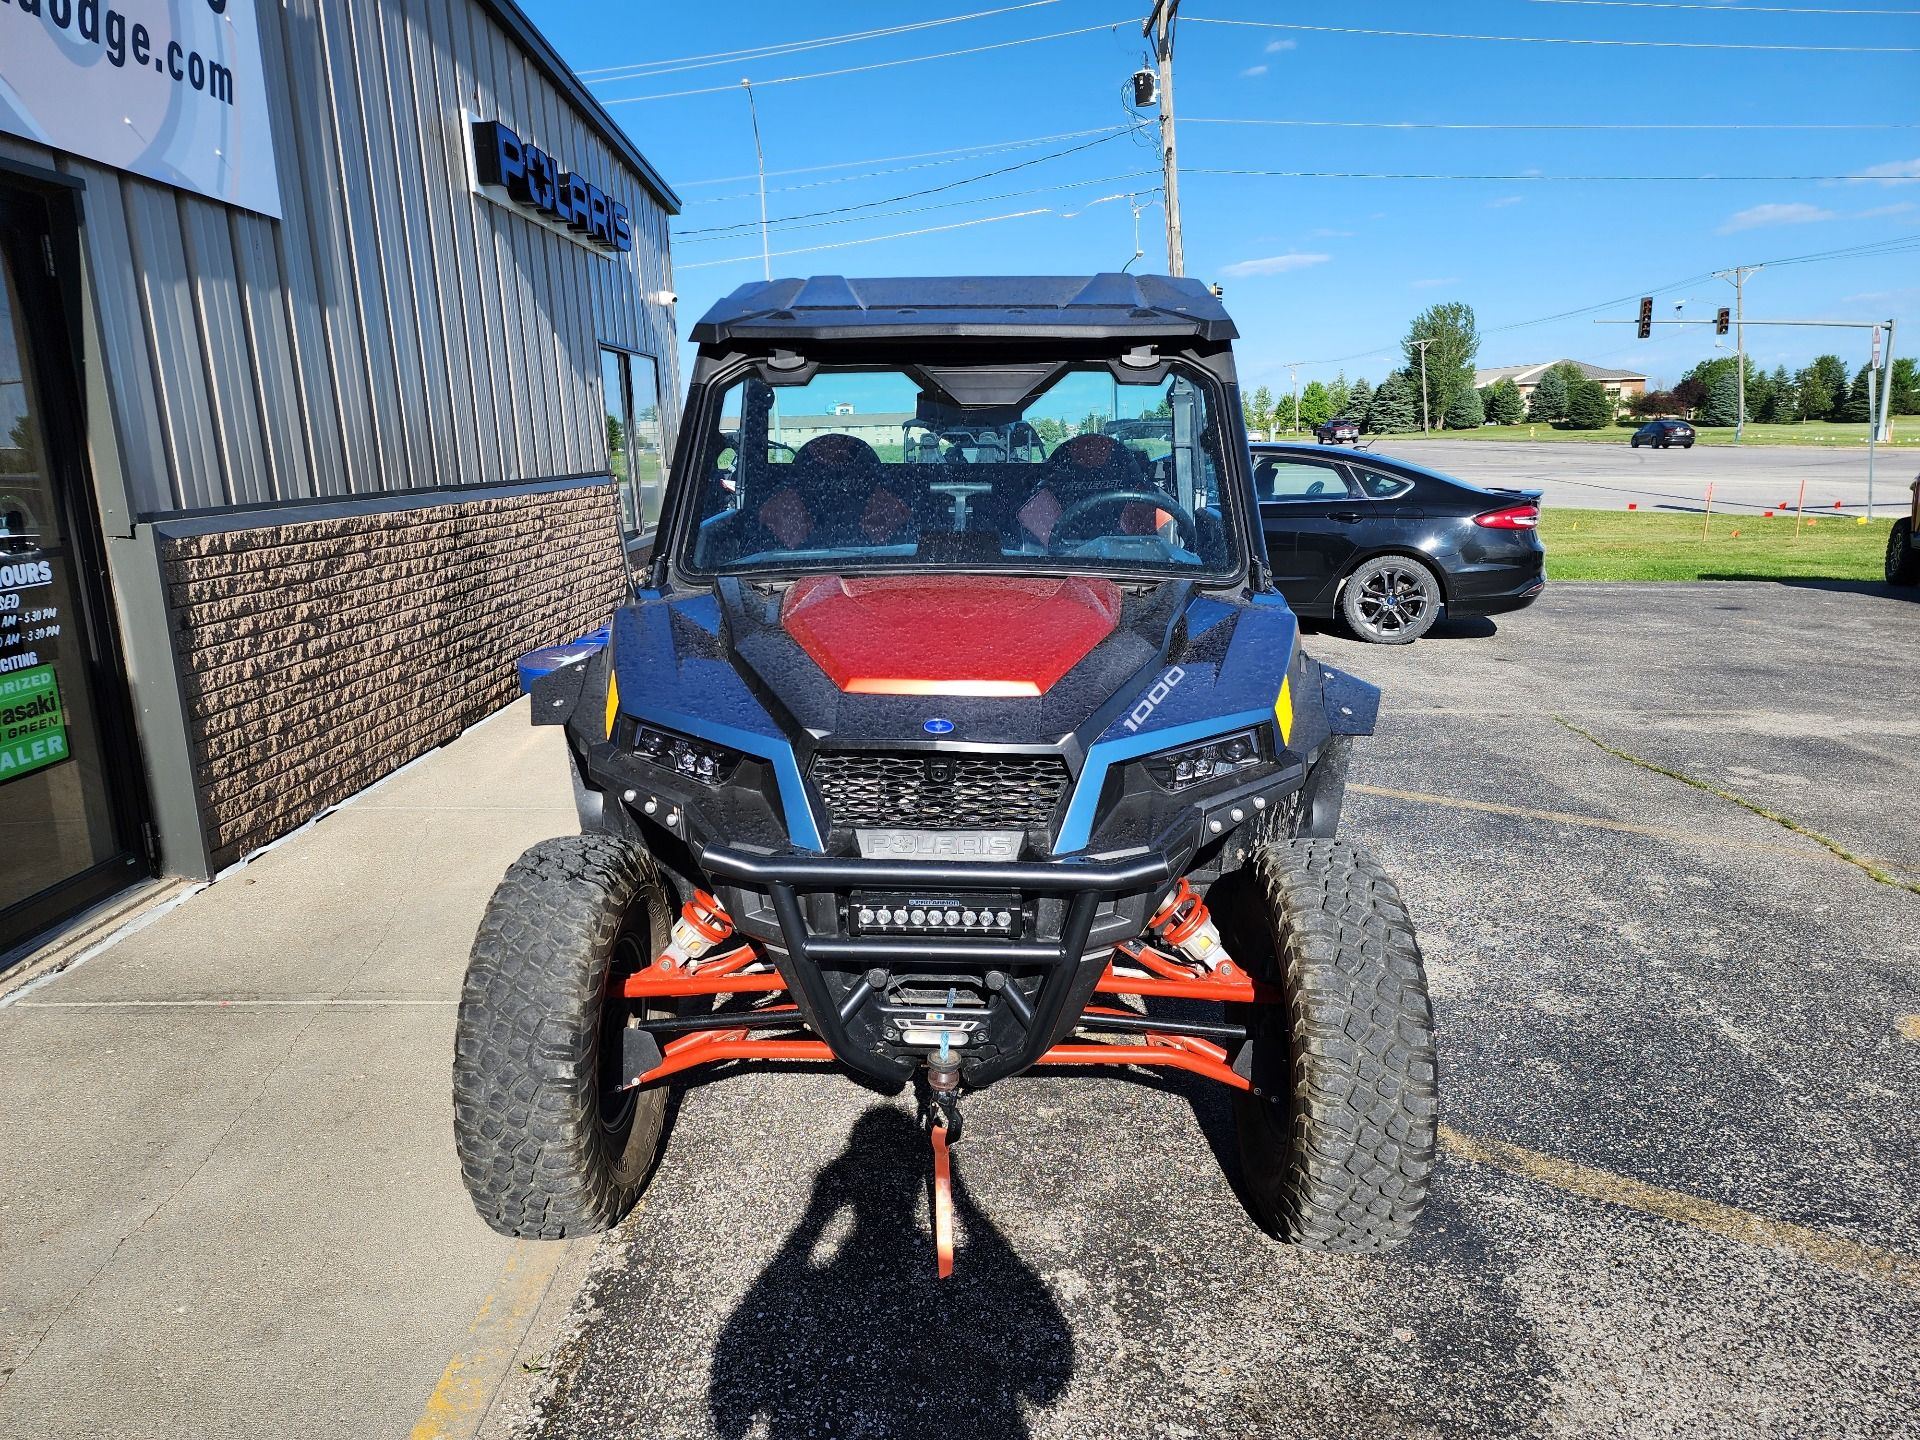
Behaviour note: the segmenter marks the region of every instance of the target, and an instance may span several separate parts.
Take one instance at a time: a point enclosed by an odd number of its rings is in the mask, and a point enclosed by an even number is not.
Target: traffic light
[[[1650,338],[1652,321],[1653,307],[1652,297],[1648,296],[1640,298],[1637,328],[1637,337],[1641,339]]]
[[[1152,70],[1143,68],[1133,73],[1131,78],[1133,99],[1133,105],[1138,108],[1144,108],[1155,104],[1158,97],[1157,77]]]
[[[1730,326],[1731,312],[1729,307],[1721,307],[1716,311],[1715,330],[1716,335],[1725,335],[1729,333]]]

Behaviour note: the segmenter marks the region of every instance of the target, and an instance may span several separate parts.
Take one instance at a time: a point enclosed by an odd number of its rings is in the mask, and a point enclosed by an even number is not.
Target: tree
[[[1274,399],[1269,387],[1262,385],[1253,391],[1250,396],[1243,396],[1243,414],[1248,432],[1264,436],[1271,435],[1274,416]]]
[[[1869,379],[1870,367],[1864,363],[1856,374],[1843,402],[1836,407],[1837,412],[1835,418],[1846,422],[1863,423],[1869,420]]]
[[[1347,416],[1364,422],[1370,410],[1373,396],[1373,386],[1362,376],[1352,384],[1344,412]]]
[[[1316,380],[1309,383],[1300,394],[1300,422],[1303,427],[1310,430],[1326,422],[1334,413],[1327,387],[1321,382]]]
[[[1440,422],[1461,387],[1471,387],[1473,370],[1480,346],[1475,316],[1471,306],[1461,302],[1437,303],[1416,316],[1402,345],[1408,363],[1406,371],[1414,387],[1418,416],[1421,376],[1425,375],[1427,412],[1433,421]],[[1426,341],[1423,371],[1420,341]]]
[[[1672,391],[1652,390],[1632,397],[1628,404],[1629,412],[1637,417],[1649,418],[1673,414],[1681,410]]]
[[[1784,365],[1779,365],[1769,378],[1765,406],[1753,408],[1756,418],[1767,423],[1782,424],[1793,423],[1799,418],[1797,400],[1794,384]]]
[[[1722,370],[1713,382],[1695,419],[1696,425],[1706,428],[1731,428],[1737,425],[1739,408],[1738,379],[1733,369],[1729,367]]]
[[[1049,453],[1072,433],[1066,422],[1056,417],[1043,417],[1033,422],[1035,431]]]
[[[1525,401],[1512,377],[1504,377],[1492,385],[1490,398],[1486,408],[1488,416],[1495,424],[1509,425],[1521,423],[1525,415]]]
[[[1888,406],[1889,413],[1903,415],[1920,415],[1920,366],[1912,356],[1894,359],[1889,382],[1890,394]]]
[[[1377,434],[1407,433],[1419,428],[1419,401],[1417,384],[1404,372],[1396,371],[1388,376],[1373,394],[1367,416],[1367,430]]]
[[[1800,413],[1808,420],[1825,420],[1837,418],[1836,412],[1843,406],[1847,395],[1849,378],[1845,363],[1837,355],[1823,354],[1795,376],[1800,400]]]
[[[1570,428],[1581,430],[1599,430],[1609,425],[1614,417],[1614,402],[1603,385],[1591,379],[1581,378],[1569,387],[1567,421]]]
[[[1461,430],[1476,429],[1485,423],[1484,408],[1480,390],[1468,383],[1458,389],[1444,416],[1443,423],[1445,428]]]
[[[1332,416],[1347,416],[1351,395],[1350,388],[1342,370],[1327,388]]]
[[[1091,411],[1079,422],[1076,433],[1081,435],[1100,434],[1104,432],[1104,428],[1108,418],[1104,413],[1097,411]]]
[[[1708,387],[1699,379],[1689,376],[1677,384],[1671,392],[1676,408],[1679,412],[1690,416],[1707,401]]]
[[[1531,395],[1526,417],[1528,421],[1536,423],[1550,423],[1565,417],[1569,399],[1567,383],[1559,368],[1555,367],[1541,376]]]

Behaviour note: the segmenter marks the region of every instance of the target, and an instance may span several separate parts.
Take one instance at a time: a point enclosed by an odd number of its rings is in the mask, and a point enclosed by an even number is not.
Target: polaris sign
[[[474,190],[581,244],[610,252],[630,252],[633,244],[629,208],[580,175],[562,168],[554,156],[529,143],[499,121],[469,121],[468,128]]]

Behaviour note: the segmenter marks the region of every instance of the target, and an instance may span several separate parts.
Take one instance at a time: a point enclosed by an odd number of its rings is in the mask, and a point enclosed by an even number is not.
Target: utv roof
[[[1220,302],[1201,282],[1187,278],[1109,272],[1090,276],[1009,276],[852,278],[837,276],[779,279],[744,285],[714,306],[693,328],[692,339],[700,345],[810,339],[851,340],[897,337],[1036,337],[1071,335],[1086,339],[1115,339],[1229,341],[1239,334]]]

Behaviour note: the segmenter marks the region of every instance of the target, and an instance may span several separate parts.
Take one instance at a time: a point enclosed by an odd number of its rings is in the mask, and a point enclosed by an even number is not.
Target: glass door
[[[87,485],[76,367],[66,349],[65,296],[53,270],[48,206],[33,193],[0,188],[0,952],[149,872],[138,842],[141,788],[126,721],[124,680],[108,614],[101,542]]]

